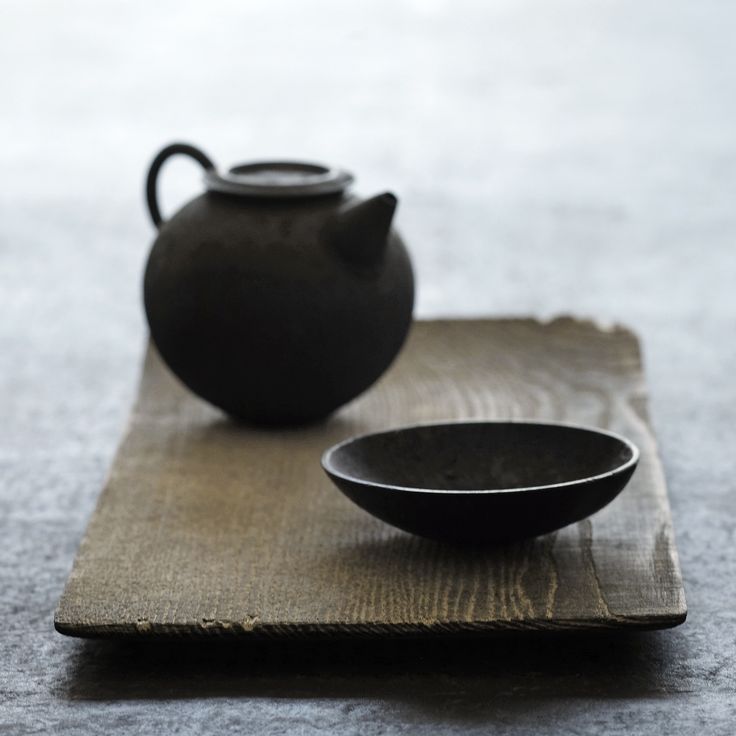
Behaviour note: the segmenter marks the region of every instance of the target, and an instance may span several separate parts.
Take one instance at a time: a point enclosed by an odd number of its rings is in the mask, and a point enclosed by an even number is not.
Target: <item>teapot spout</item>
[[[334,246],[346,261],[361,266],[370,266],[379,262],[386,247],[397,202],[396,195],[387,192],[358,203],[349,205],[338,213],[332,222],[331,237]]]

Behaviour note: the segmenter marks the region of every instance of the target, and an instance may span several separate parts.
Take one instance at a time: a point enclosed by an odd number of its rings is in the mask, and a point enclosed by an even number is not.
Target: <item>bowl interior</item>
[[[555,424],[470,422],[419,426],[359,437],[337,446],[325,457],[325,466],[331,472],[360,482],[409,488],[441,490],[506,490],[551,485],[581,480],[614,471],[632,460],[636,451],[630,444],[615,436],[589,429]]]

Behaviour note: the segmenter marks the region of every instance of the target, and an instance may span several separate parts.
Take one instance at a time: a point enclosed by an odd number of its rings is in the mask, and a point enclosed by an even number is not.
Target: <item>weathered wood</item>
[[[648,420],[637,337],[622,327],[602,329],[590,323],[564,318],[546,324],[531,320],[481,320],[418,322],[400,359],[376,387],[323,425],[290,431],[259,431],[236,426],[182,389],[149,350],[131,426],[118,454],[57,611],[56,626],[62,633],[81,636],[204,635],[412,634],[495,630],[673,626],[685,620],[686,610],[663,475]],[[523,417],[570,420],[610,428],[629,436],[642,449],[641,463],[631,483],[610,506],[587,520],[548,536],[489,551],[455,549],[407,535],[363,513],[333,488],[318,465],[323,449],[348,435],[414,422],[453,418],[519,418]]]

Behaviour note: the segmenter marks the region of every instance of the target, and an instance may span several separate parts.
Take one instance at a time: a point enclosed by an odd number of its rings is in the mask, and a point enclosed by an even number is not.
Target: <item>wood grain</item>
[[[391,635],[499,630],[674,626],[685,620],[686,609],[664,480],[649,420],[637,337],[622,327],[603,329],[591,323],[563,317],[548,323],[521,319],[417,322],[401,357],[377,386],[322,425],[287,431],[260,431],[237,426],[181,388],[150,349],[129,431],[120,448],[58,608],[55,623],[61,633],[78,636],[230,635],[238,636]],[[494,550],[461,550],[413,537],[368,516],[337,492],[323,474],[318,461],[324,448],[350,435],[408,423],[444,419],[525,417],[576,421],[620,431],[639,445],[643,457],[631,483],[611,505],[588,520],[543,537]]]

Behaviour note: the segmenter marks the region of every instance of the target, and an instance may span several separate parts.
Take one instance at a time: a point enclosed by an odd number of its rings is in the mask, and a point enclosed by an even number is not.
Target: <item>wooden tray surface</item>
[[[183,389],[149,348],[133,416],[87,531],[56,614],[56,629],[77,636],[229,636],[390,635],[465,633],[507,629],[655,628],[673,626],[685,620],[686,609],[663,474],[649,420],[637,337],[622,327],[603,329],[589,322],[563,318],[546,323],[529,319],[418,321],[400,358],[375,387],[322,425],[285,431],[261,431],[239,427]],[[343,497],[323,474],[319,462],[323,449],[350,435],[417,422],[464,418],[540,418],[581,422],[620,431],[639,445],[643,456],[631,483],[614,502],[591,518],[544,537],[496,549],[466,551],[413,537],[372,518]]]

